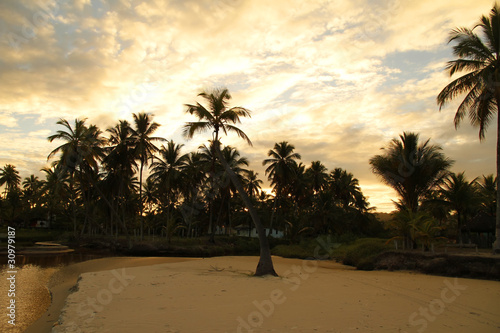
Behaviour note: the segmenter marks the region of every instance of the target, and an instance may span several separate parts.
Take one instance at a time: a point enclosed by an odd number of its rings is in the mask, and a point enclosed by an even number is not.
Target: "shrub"
[[[362,270],[370,270],[374,269],[374,259],[381,253],[390,249],[390,246],[385,244],[386,239],[364,238],[357,240],[351,244],[341,246],[333,252],[333,256],[336,260],[341,262],[346,265],[350,265]]]

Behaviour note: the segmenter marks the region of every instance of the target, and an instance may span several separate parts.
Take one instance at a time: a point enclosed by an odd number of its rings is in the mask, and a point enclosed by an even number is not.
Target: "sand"
[[[53,332],[297,332],[500,332],[500,282],[431,276],[406,272],[360,271],[329,261],[307,261],[274,257],[275,267],[280,277],[252,277],[258,257],[218,257],[138,267],[114,268],[106,271],[83,273],[78,283],[78,290],[68,296],[57,326],[53,327]]]
[[[77,283],[77,281],[81,274],[88,272],[95,272],[107,270],[118,269],[125,267],[137,267],[163,263],[172,263],[193,260],[190,258],[149,257],[140,258],[128,257],[113,257],[97,259],[68,265],[54,272],[51,269],[52,275],[48,280],[47,286],[51,297],[50,304],[45,312],[25,330],[22,330],[26,333],[46,333],[51,332],[54,324],[57,323],[60,313],[65,304],[66,299],[70,294],[72,289]]]

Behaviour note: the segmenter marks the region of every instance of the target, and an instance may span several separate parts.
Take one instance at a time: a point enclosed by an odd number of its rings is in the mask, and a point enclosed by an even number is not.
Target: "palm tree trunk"
[[[142,242],[143,238],[143,228],[144,226],[143,213],[142,192],[142,179],[144,162],[141,160],[140,172],[139,179],[140,177],[139,200],[139,207],[140,231],[140,239]]]
[[[279,191],[280,193],[279,187],[278,187],[275,198],[274,197],[274,202],[273,209],[271,215],[269,229],[269,231],[267,236],[269,236],[272,230],[273,226],[274,216],[277,209],[278,195]]]
[[[260,244],[260,258],[254,275],[257,276],[269,275],[278,276],[274,269],[272,261],[270,249],[267,237],[266,238],[265,230],[255,209],[238,178],[223,157],[219,146],[219,142],[215,140],[214,145],[217,156],[241,197],[248,209],[257,231]]]
[[[496,238],[495,242],[493,244],[493,253],[500,254],[500,98],[496,97],[497,105],[497,151],[496,162],[497,176],[497,180],[496,203],[496,230],[495,234]]]

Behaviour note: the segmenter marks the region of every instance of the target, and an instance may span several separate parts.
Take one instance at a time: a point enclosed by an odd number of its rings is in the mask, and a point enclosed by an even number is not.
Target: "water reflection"
[[[2,319],[0,323],[0,332],[22,332],[33,322],[42,315],[46,311],[50,304],[50,295],[46,286],[52,274],[57,271],[57,267],[43,268],[39,266],[29,264],[18,268],[15,277],[15,297],[11,298],[15,300],[15,327],[8,323],[7,308],[9,306],[11,297],[5,292],[9,290],[10,281],[7,279],[10,275],[6,266],[3,266],[1,270],[0,288],[1,292],[0,303],[0,307],[2,310]]]
[[[46,254],[36,254],[24,255],[16,254],[16,267],[22,267],[26,265],[34,265],[39,266],[44,268],[51,267],[56,267],[84,261],[89,260],[101,258],[111,256],[108,254],[93,254],[85,252],[84,253],[76,252],[69,252],[71,253],[53,254],[48,255]],[[2,256],[0,264],[5,265],[7,264],[7,256]]]
[[[15,327],[9,324],[7,315],[11,297],[8,296],[8,292],[10,283],[7,279],[10,275],[6,266],[7,260],[6,256],[2,256],[0,275],[0,317],[3,318],[0,322],[0,332],[22,332],[41,316],[48,308],[51,302],[50,293],[47,287],[51,277],[56,271],[62,267],[70,264],[110,256],[108,255],[72,252],[63,254],[49,255],[16,255],[15,294],[16,313]]]

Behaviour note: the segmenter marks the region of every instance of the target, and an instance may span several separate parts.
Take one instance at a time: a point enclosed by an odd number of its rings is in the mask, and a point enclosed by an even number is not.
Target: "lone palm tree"
[[[251,141],[243,131],[234,125],[240,123],[240,118],[250,116],[250,111],[241,107],[235,107],[229,108],[228,103],[231,97],[227,88],[215,89],[208,92],[203,92],[198,95],[205,99],[208,104],[208,109],[200,103],[193,105],[187,104],[187,113],[194,115],[198,118],[198,122],[188,122],[184,127],[184,135],[188,138],[192,138],[195,133],[210,130],[212,131],[212,145],[216,155],[236,188],[240,196],[248,209],[259,235],[260,247],[260,258],[254,275],[258,276],[270,274],[276,276],[272,261],[269,245],[264,229],[256,210],[250,200],[237,176],[223,157],[220,147],[220,132],[227,134],[230,132],[236,133],[239,137],[245,140],[251,145]]]
[[[454,163],[441,153],[441,147],[437,145],[430,145],[428,140],[423,143],[419,143],[419,135],[414,133],[404,132],[398,139],[394,138],[384,150],[383,154],[372,157],[369,162],[373,172],[381,178],[384,183],[394,188],[400,197],[402,206],[412,212],[416,212],[422,199],[429,193],[429,191],[438,185],[448,173],[448,168]]]
[[[497,188],[499,188],[500,160],[500,36],[500,6],[496,3],[490,12],[489,17],[483,15],[473,28],[461,27],[452,30],[449,41],[458,43],[453,47],[453,52],[457,59],[448,62],[446,69],[450,76],[460,72],[467,73],[452,81],[439,93],[437,100],[440,110],[450,101],[465,94],[465,97],[457,109],[454,120],[456,128],[467,114],[472,125],[479,127],[479,140],[484,139],[486,130],[497,114],[497,154],[496,158],[497,178]],[[493,252],[500,252],[500,191],[497,191],[496,210],[496,240],[493,245]],[[478,29],[480,34],[475,33]]]
[[[136,158],[140,161],[139,180],[139,200],[140,222],[140,238],[143,239],[144,220],[142,215],[143,211],[142,196],[142,179],[144,166],[148,164],[149,160],[153,159],[154,153],[158,151],[158,147],[154,145],[153,141],[165,141],[165,139],[158,137],[152,137],[153,134],[161,125],[152,121],[153,115],[142,112],[137,114],[133,114],[135,128],[132,131],[132,139],[134,143]]]

